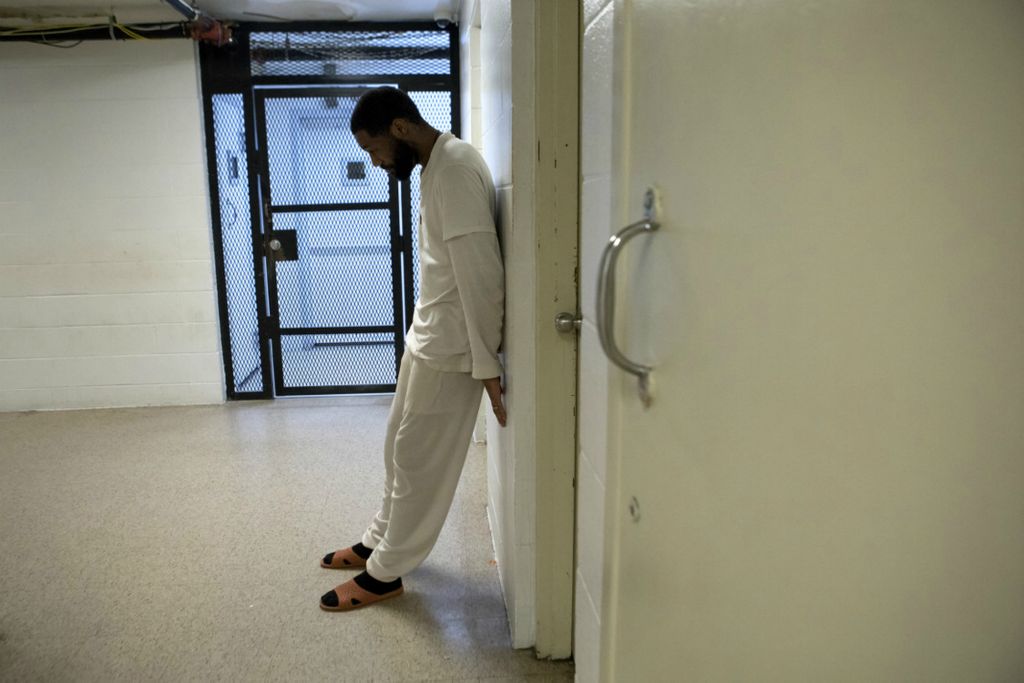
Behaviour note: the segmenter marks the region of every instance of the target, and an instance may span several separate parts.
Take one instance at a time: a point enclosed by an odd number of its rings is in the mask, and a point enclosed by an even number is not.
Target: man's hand
[[[500,377],[494,377],[496,378],[484,379],[483,383],[495,416],[499,424],[503,427],[506,425],[506,413],[502,396],[503,390],[500,381]]]

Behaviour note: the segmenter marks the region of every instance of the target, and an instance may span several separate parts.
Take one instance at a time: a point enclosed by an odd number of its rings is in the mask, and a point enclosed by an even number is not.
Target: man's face
[[[400,180],[408,180],[418,161],[415,151],[409,144],[396,138],[389,133],[385,133],[377,136],[372,136],[363,130],[355,132],[355,139],[362,149],[368,153],[374,166],[382,168],[391,175]]]

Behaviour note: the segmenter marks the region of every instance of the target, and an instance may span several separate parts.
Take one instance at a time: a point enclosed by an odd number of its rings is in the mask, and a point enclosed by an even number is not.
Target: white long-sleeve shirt
[[[471,373],[477,380],[497,377],[502,373],[498,352],[501,340],[504,309],[504,271],[494,222],[495,190],[487,165],[474,147],[449,133],[439,136],[421,173],[419,241],[420,289],[412,324],[406,338],[408,350],[436,370]]]

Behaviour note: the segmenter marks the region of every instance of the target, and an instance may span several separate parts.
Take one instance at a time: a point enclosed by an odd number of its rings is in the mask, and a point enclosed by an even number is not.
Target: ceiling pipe
[[[218,47],[234,42],[230,26],[215,19],[205,14],[201,11],[193,7],[183,0],[163,0],[170,6],[185,17],[188,22],[189,33],[193,40],[210,43]]]
[[[163,0],[176,11],[183,15],[190,23],[196,21],[201,17],[201,12],[191,6],[183,0]]]

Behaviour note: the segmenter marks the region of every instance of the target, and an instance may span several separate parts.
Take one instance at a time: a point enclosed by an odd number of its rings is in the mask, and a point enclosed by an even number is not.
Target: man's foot
[[[401,595],[404,589],[400,578],[392,582],[382,582],[375,579],[365,571],[351,580],[342,584],[321,597],[320,604],[321,609],[328,611],[349,611],[357,609]]]
[[[330,553],[323,558],[320,564],[321,568],[334,569],[347,569],[364,568],[372,550],[366,547],[362,543],[358,543],[352,547]]]

